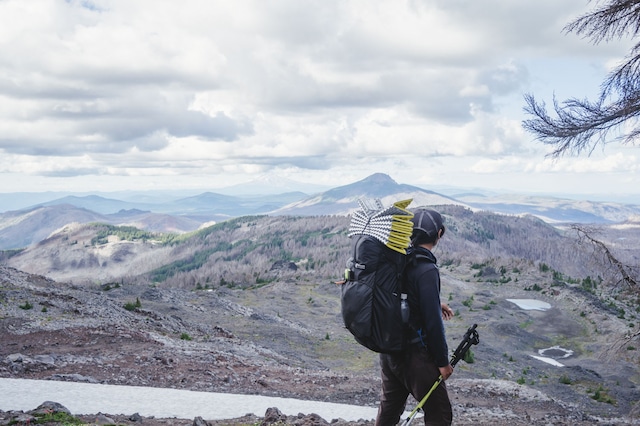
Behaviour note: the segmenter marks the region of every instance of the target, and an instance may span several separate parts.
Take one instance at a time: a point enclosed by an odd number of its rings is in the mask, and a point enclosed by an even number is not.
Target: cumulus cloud
[[[520,97],[531,77],[524,59],[568,55],[581,41],[562,35],[562,26],[586,9],[582,0],[523,2],[495,0],[465,4],[448,1],[308,0],[259,1],[186,0],[178,2],[111,0],[30,1],[5,0],[0,3],[0,152],[15,159],[17,164],[0,163],[0,170],[45,175],[69,176],[90,173],[111,175],[176,174],[252,173],[273,170],[330,170],[359,162],[401,167],[416,158],[486,156],[474,169],[480,172],[507,166],[513,157],[522,165],[534,151],[519,124],[521,106],[512,102]],[[598,48],[598,57],[604,63],[619,52]]]

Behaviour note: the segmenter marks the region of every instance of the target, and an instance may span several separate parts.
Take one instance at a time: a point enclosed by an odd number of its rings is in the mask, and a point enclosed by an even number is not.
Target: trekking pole
[[[466,332],[461,342],[452,355],[450,363],[453,369],[459,360],[463,359],[472,345],[477,345],[479,342],[479,335],[476,329],[478,324],[473,324]],[[415,415],[424,405],[432,393],[439,385],[443,381],[443,377],[441,374],[439,377],[427,393],[418,404],[411,412],[407,418],[402,422],[401,426],[409,426],[413,420]]]

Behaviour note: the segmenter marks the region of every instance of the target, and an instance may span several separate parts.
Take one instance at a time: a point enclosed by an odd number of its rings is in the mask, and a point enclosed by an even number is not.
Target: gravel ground
[[[244,358],[225,357],[208,349],[199,350],[193,346],[171,347],[146,338],[140,332],[99,329],[76,328],[53,331],[40,331],[24,334],[14,334],[7,330],[5,319],[0,334],[3,344],[0,353],[0,376],[4,377],[71,381],[174,388],[208,391],[259,394],[356,404],[376,405],[379,383],[376,378],[338,375],[326,372],[288,368],[266,364],[258,365]],[[602,413],[607,419],[587,414],[579,407],[551,399],[543,393],[509,381],[497,380],[452,378],[448,383],[457,425],[491,424],[496,425],[532,425],[567,424],[578,425],[601,424],[640,424],[640,420],[611,418],[611,413]],[[166,419],[142,418],[143,425],[190,425],[194,419]],[[264,421],[265,417],[207,421],[211,424],[253,424]],[[119,424],[134,424],[141,419],[131,420],[129,416],[104,414]],[[305,424],[312,413],[302,413],[306,416],[276,420],[288,424]],[[84,421],[94,423],[94,416],[81,416]],[[313,424],[322,424],[321,419],[311,416]],[[372,422],[351,422],[350,424],[369,424]],[[12,417],[5,412],[0,418]]]
[[[174,291],[156,289],[158,301],[164,298],[172,301],[172,308],[167,312],[139,308],[133,311],[122,309],[122,300],[113,300],[101,294],[67,286],[0,266],[0,377],[131,385],[285,397],[376,407],[380,385],[377,368],[361,374],[323,367],[305,367],[277,350],[278,341],[270,348],[237,336],[224,327],[199,320],[195,313],[186,314],[185,307],[193,305],[192,293],[184,297]],[[535,389],[512,380],[498,380],[476,375],[461,363],[448,383],[456,425],[609,425],[640,424],[640,415],[626,406],[595,401],[583,392],[577,397],[576,386],[559,385],[556,379]],[[104,423],[156,425],[183,425],[204,422],[214,425],[274,423],[285,424],[323,424],[334,419],[321,419],[312,412],[290,417],[279,415],[276,407],[262,417],[247,417],[222,421],[196,418],[178,419],[140,418],[132,413],[125,415],[101,413],[81,418],[88,423]],[[568,365],[565,371],[578,381],[601,380],[594,369]],[[500,360],[506,350],[483,345],[477,352],[485,359]],[[13,421],[27,422],[28,413],[0,413],[0,425]],[[625,395],[633,401],[640,399],[638,392],[631,384]],[[338,422],[333,424],[372,424],[368,421]],[[520,338],[527,337],[516,327],[513,331]],[[620,383],[625,382],[622,369]],[[34,306],[27,310],[26,301]],[[510,327],[504,327],[505,333],[511,332]],[[251,318],[261,318],[250,312]],[[188,335],[200,337],[191,340]],[[547,373],[541,369],[539,376]]]

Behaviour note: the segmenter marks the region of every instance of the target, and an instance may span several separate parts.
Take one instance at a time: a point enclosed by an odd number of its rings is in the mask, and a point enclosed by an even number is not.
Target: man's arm
[[[421,319],[423,329],[426,335],[426,341],[427,347],[437,366],[443,368],[449,365],[448,347],[446,340],[442,315],[443,315],[442,304],[441,304],[438,285],[439,281],[438,269],[434,268],[424,272],[419,278]]]

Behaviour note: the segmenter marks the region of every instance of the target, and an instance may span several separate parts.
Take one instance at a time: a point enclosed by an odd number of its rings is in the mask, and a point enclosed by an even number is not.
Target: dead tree
[[[638,273],[638,267],[629,265],[620,260],[604,242],[595,237],[597,230],[584,225],[573,224],[570,228],[577,233],[579,241],[585,241],[593,246],[596,255],[604,260],[605,265],[613,270],[613,276],[614,286],[624,282],[626,289],[636,296],[640,301],[640,290],[637,279]],[[618,339],[613,340],[607,352],[610,356],[614,354],[624,353],[630,342],[640,340],[640,329],[636,328],[630,330]]]
[[[634,267],[626,264],[619,260],[605,243],[599,240],[594,237],[595,231],[586,226],[575,224],[570,227],[577,233],[579,240],[585,240],[594,246],[595,250],[604,257],[605,264],[613,268],[616,285],[623,283],[627,285],[628,289],[635,293],[639,293],[638,283],[634,275]]]

